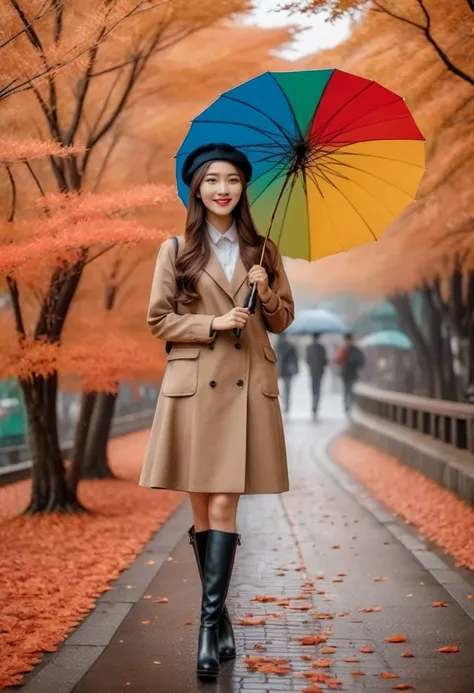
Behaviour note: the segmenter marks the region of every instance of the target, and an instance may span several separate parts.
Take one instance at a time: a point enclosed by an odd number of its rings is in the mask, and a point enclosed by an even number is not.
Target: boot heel
[[[199,632],[198,651],[198,662],[196,671],[197,675],[200,679],[214,679],[218,677],[219,670],[218,632],[216,627],[209,628],[201,627]]]

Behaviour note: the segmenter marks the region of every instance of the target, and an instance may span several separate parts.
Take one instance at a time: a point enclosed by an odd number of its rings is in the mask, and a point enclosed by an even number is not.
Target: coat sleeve
[[[175,302],[176,284],[174,263],[175,259],[175,253],[172,240],[168,239],[161,245],[156,262],[147,317],[147,321],[151,331],[154,336],[161,339],[174,342],[190,342],[211,343],[215,338],[216,332],[211,330],[211,325],[215,315],[193,314],[180,315],[175,312]]]
[[[272,291],[271,297],[265,304],[261,301],[262,312],[264,320],[268,330],[273,333],[280,333],[287,329],[294,319],[294,303],[290,285],[285,271],[280,253],[276,246],[272,243],[273,249],[273,266],[275,273],[275,277],[270,287]]]

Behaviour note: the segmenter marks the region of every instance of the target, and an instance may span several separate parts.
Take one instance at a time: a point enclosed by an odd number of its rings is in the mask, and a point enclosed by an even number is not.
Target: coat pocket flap
[[[200,348],[191,348],[189,349],[173,349],[168,356],[167,359],[169,361],[185,359],[197,359],[200,352]]]
[[[276,354],[272,348],[266,345],[263,345],[263,349],[265,357],[270,361],[274,363],[278,360]]]

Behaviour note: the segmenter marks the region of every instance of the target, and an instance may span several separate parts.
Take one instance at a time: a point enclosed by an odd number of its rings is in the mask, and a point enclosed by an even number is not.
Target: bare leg
[[[240,494],[230,494],[223,493],[219,494],[209,494],[209,527],[212,529],[227,532],[236,533],[236,518],[238,503],[240,498]]]
[[[206,493],[200,493],[190,492],[189,495],[192,507],[195,531],[198,532],[209,530],[210,527],[209,522],[209,504],[210,494]]]

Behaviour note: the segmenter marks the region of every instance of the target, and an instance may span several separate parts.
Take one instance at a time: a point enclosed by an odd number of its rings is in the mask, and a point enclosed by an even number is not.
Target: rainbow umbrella
[[[244,152],[252,163],[253,175],[248,191],[252,214],[259,233],[275,241],[283,255],[312,261],[378,239],[393,219],[415,199],[417,188],[424,171],[425,141],[402,97],[375,82],[335,69],[324,70],[265,73],[225,93],[192,121],[190,129],[176,156],[176,172],[179,196],[186,205],[190,189],[182,182],[181,171],[185,156],[196,147],[211,142],[227,142]],[[256,302],[255,286],[247,302],[253,312]],[[261,263],[267,241],[262,247]]]
[[[375,82],[335,69],[265,73],[225,93],[192,121],[190,130],[176,156],[176,170],[179,196],[186,205],[189,191],[181,179],[181,170],[186,155],[195,148],[209,142],[227,142],[245,152],[253,167],[253,177],[248,191],[253,217],[259,232],[277,243],[283,255],[312,261],[378,239],[393,219],[414,200],[419,182],[424,172],[425,142],[403,98]]]

